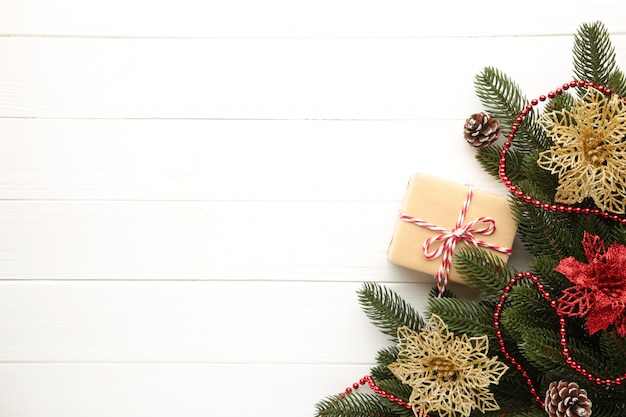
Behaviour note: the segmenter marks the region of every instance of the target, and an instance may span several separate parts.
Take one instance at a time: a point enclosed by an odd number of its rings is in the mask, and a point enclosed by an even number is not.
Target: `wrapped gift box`
[[[401,213],[450,231],[454,229],[468,194],[469,186],[452,182],[424,174],[416,174],[410,179],[401,208]],[[425,241],[442,233],[398,218],[388,252],[388,258],[392,263],[429,274],[436,275],[442,263],[442,256],[430,260],[425,256],[423,245]],[[463,226],[480,217],[489,217],[495,221],[495,231],[490,235],[474,234],[475,238],[488,244],[511,249],[517,229],[517,224],[506,197],[474,188],[474,193],[465,215]],[[452,265],[448,279],[457,282],[464,282]],[[493,249],[486,249],[506,262],[509,255]],[[463,240],[459,240],[456,249],[464,245]],[[433,242],[435,248],[442,242]],[[477,223],[477,228],[485,225]]]

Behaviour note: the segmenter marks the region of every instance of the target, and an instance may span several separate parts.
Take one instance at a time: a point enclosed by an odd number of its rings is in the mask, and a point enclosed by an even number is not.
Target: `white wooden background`
[[[227,0],[0,0],[0,417],[312,416],[315,401],[341,390],[368,372],[378,349],[389,343],[360,311],[355,293],[365,279],[386,282],[422,310],[433,278],[390,265],[384,256],[408,176],[419,171],[503,193],[502,186],[482,172],[460,134],[465,117],[483,109],[474,94],[473,77],[486,65],[494,65],[516,79],[531,99],[571,79],[572,35],[581,23],[602,20],[611,32],[620,63],[626,68],[626,7],[622,0],[505,2],[325,0]],[[525,257],[518,244],[512,261],[524,265]]]

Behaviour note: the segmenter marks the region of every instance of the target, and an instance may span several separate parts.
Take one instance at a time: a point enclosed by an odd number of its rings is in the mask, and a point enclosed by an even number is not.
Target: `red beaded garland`
[[[511,127],[502,151],[498,171],[500,179],[512,194],[528,203],[532,202],[535,207],[554,212],[581,214],[590,214],[603,217],[622,224],[626,224],[626,217],[621,217],[609,212],[603,212],[598,209],[583,209],[576,207],[544,203],[527,195],[520,189],[510,181],[506,173],[506,157],[520,125],[528,114],[532,111],[533,107],[546,100],[546,96],[542,95],[537,99],[533,99],[522,109]],[[561,88],[557,88],[547,94],[547,99],[552,99],[560,95],[571,87],[584,87],[595,88],[609,97],[613,93],[611,89],[600,85],[597,86],[592,82],[581,80],[573,80],[568,83],[564,83]]]
[[[544,403],[537,393],[534,383],[527,373],[514,357],[510,354],[506,348],[499,319],[507,296],[511,291],[513,286],[521,279],[530,279],[546,301],[548,301],[551,307],[556,310],[556,301],[552,299],[550,293],[545,290],[544,284],[542,284],[537,276],[529,272],[519,273],[509,280],[509,284],[503,288],[502,293],[497,304],[493,315],[494,321],[495,335],[503,355],[522,375],[526,380],[526,384],[530,387],[530,391],[537,403],[544,409]],[[559,318],[559,329],[561,352],[566,359],[566,363],[574,370],[590,381],[594,382],[598,385],[612,386],[613,384],[620,385],[626,380],[626,371],[622,376],[615,378],[603,378],[596,376],[575,361],[568,346],[566,334],[567,334],[566,321],[564,316],[556,311]]]
[[[387,392],[379,387],[375,382],[371,376],[366,375],[357,382],[353,383],[351,387],[347,387],[344,392],[340,393],[340,397],[344,397],[350,394],[361,386],[367,384],[373,392],[377,394],[391,402],[394,402],[401,406],[403,406],[408,409],[412,409],[414,407],[405,400]],[[416,409],[415,410],[416,413],[424,417],[430,417],[429,415],[420,411]]]

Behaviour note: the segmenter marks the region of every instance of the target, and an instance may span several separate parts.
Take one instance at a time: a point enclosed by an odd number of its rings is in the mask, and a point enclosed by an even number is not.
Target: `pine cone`
[[[464,136],[470,145],[478,148],[488,146],[492,143],[499,137],[501,129],[500,121],[485,112],[473,114],[466,120],[464,128]]]
[[[555,381],[551,383],[546,393],[545,404],[545,410],[550,417],[587,417],[591,416],[592,410],[591,409],[592,405],[591,401],[587,398],[587,393],[585,389],[581,389],[577,383],[560,380],[562,381]]]

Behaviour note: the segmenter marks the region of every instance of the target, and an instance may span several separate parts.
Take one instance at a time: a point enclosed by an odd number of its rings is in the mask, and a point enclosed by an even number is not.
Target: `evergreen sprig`
[[[418,332],[423,325],[423,321],[418,312],[407,302],[392,290],[377,283],[371,282],[365,282],[362,287],[358,292],[358,299],[364,312],[371,322],[378,327],[381,332],[392,337],[392,340],[397,340],[397,330],[399,327],[406,326]]]
[[[595,22],[593,23],[585,23],[581,25],[574,38],[573,56],[574,72],[574,76],[585,81],[591,81],[599,85],[604,85],[613,88],[610,81],[617,81],[611,78],[611,74],[617,69],[614,47],[612,45],[608,31],[601,22]]]
[[[486,110],[499,120],[504,131],[509,131],[522,110],[527,105],[528,101],[517,84],[508,75],[493,67],[485,67],[483,71],[475,77],[475,86],[477,95],[483,104]],[[516,134],[515,146],[522,151],[537,147],[546,148],[546,135],[536,122],[536,112],[533,108],[519,125]]]
[[[372,394],[352,393],[350,395],[329,397],[319,402],[316,406],[316,417],[361,417],[365,416],[376,417],[401,417],[390,408],[383,404],[379,397]]]
[[[513,268],[509,267],[506,262],[492,253],[482,249],[469,246],[465,246],[456,250],[454,258],[454,264],[457,271],[469,285],[476,289],[481,291],[481,295],[487,299],[492,299],[500,295],[502,290],[509,280],[516,272]]]
[[[470,336],[480,336],[494,333],[493,326],[493,306],[464,299],[456,298],[430,298],[428,301],[428,309],[430,313],[439,316],[446,324],[451,332],[458,334],[464,333]]]

